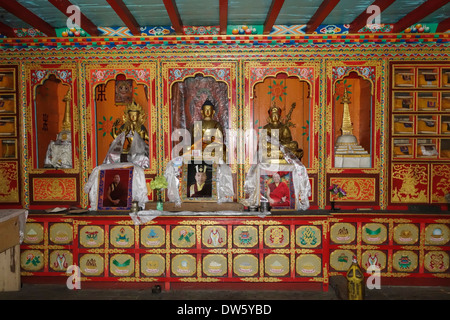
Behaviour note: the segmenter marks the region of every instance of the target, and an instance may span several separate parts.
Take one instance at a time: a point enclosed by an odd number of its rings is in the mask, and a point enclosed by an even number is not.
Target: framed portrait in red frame
[[[130,210],[132,201],[132,193],[133,167],[129,167],[119,168],[100,170],[99,173],[98,203],[97,208],[99,210]]]
[[[295,192],[293,178],[293,167],[289,165],[278,165],[276,171],[261,169],[259,177],[260,202],[268,201],[273,210],[296,210]]]

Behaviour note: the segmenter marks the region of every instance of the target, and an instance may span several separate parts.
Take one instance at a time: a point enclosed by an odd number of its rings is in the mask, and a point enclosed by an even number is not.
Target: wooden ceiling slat
[[[0,6],[9,12],[25,22],[31,26],[46,34],[47,36],[52,37],[56,37],[56,32],[54,28],[48,23],[19,3],[15,0],[0,0]]]
[[[108,3],[125,24],[133,35],[137,36],[140,35],[140,26],[130,11],[127,7],[122,0],[106,0]]]
[[[80,20],[81,18],[80,24],[81,22],[80,28],[81,28],[90,35],[93,36],[98,36],[100,33],[96,25],[90,20],[82,13],[82,10],[80,10]],[[72,12],[67,13],[67,8],[72,5],[73,5],[70,1],[66,0],[48,0],[49,2],[64,14],[68,17],[72,16]]]
[[[275,22],[284,3],[284,0],[272,0],[271,6],[269,10],[268,14],[264,23],[263,34],[268,34],[270,33]]]
[[[339,2],[341,0],[324,0],[308,23],[305,29],[305,33],[313,33],[322,23]]]
[[[409,13],[404,17],[394,24],[393,31],[395,33],[399,33],[414,24],[418,22],[438,9],[442,7],[450,1],[448,0],[428,0],[418,7]]]
[[[450,17],[440,22],[437,27],[436,31],[437,33],[444,32],[445,32],[450,29]]]
[[[183,34],[183,26],[181,18],[176,5],[175,0],[163,0],[163,1],[172,24],[172,26],[177,34]]]
[[[372,14],[373,13],[368,13],[364,11],[350,24],[349,33],[356,33],[367,24],[367,20]],[[371,4],[380,7],[380,13],[384,11],[387,8],[393,3],[396,1],[394,0],[377,0]]]
[[[220,13],[219,11],[220,27],[220,34],[224,35],[227,33],[227,29],[228,11],[228,0],[220,0],[219,7]]]
[[[0,34],[2,34],[10,38],[14,38],[17,37],[15,33],[13,28],[7,25],[2,22],[0,22]]]

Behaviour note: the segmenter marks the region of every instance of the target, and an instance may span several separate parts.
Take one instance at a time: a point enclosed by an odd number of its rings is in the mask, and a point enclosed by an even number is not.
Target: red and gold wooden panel
[[[2,182],[0,188],[0,203],[16,204],[21,202],[20,196],[19,168],[19,163],[16,161],[0,161],[0,175],[2,178]]]
[[[172,282],[249,282],[263,283],[286,282],[309,282],[322,283],[326,289],[328,282],[326,268],[328,261],[326,250],[327,224],[325,218],[311,218],[298,219],[290,217],[273,219],[216,217],[173,217],[159,218],[147,224],[137,226],[127,217],[114,216],[70,217],[74,220],[68,220],[63,216],[51,217],[40,215],[30,219],[26,227],[22,259],[22,275],[27,276],[42,276],[61,275],[70,263],[78,265],[83,279],[92,281],[163,282],[168,285]]]
[[[402,217],[385,215],[376,215],[364,216],[343,214],[330,218],[330,275],[345,274],[351,263],[352,256],[356,256],[359,264],[365,270],[372,266],[376,267],[380,270],[382,279],[426,278],[435,283],[447,283],[450,279],[449,259],[450,249],[450,221],[447,216],[443,218],[435,215],[403,215]]]
[[[30,203],[33,204],[50,204],[67,203],[65,204],[76,203],[79,201],[79,194],[78,175],[66,175],[62,177],[55,177],[44,175],[36,175],[34,174],[29,176],[31,181],[30,188],[32,196]]]
[[[335,184],[341,187],[346,192],[346,196],[340,198],[336,196],[330,194],[330,200],[338,202],[359,202],[376,203],[378,199],[378,184],[377,177],[354,177],[330,176],[329,181],[329,185]]]
[[[450,193],[450,164],[431,164],[431,203],[446,203],[445,195]]]
[[[394,163],[392,166],[390,186],[390,195],[391,203],[428,203],[429,197],[429,164],[424,164]]]
[[[46,216],[43,220],[29,215],[24,229],[23,242],[21,246],[21,253],[20,260],[22,272],[22,276],[32,276],[36,275],[45,276],[66,276],[65,273],[68,267],[76,262],[75,254],[77,246],[74,243],[74,234],[73,220],[69,218],[58,215],[56,216]]]

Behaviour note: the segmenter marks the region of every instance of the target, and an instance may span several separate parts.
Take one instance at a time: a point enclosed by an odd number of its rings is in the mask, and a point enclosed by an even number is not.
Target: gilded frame
[[[160,146],[157,142],[156,134],[158,125],[158,117],[149,115],[157,115],[156,98],[156,62],[152,61],[146,62],[131,62],[123,63],[99,64],[86,64],[86,69],[85,71],[87,84],[85,89],[86,95],[86,136],[90,137],[90,148],[87,152],[87,169],[90,173],[96,165],[95,163],[97,156],[97,139],[96,124],[98,120],[96,115],[95,88],[98,85],[105,84],[111,80],[115,80],[118,75],[125,75],[126,79],[133,79],[138,85],[142,84],[148,88],[147,106],[143,106],[146,111],[146,121],[149,138],[149,155],[150,165],[148,169],[144,169],[146,174],[155,174],[157,170],[157,154]]]
[[[24,120],[25,134],[26,138],[24,138],[25,143],[27,144],[34,140],[36,135],[34,127],[34,94],[37,87],[45,82],[52,73],[54,75],[65,84],[69,86],[71,100],[70,101],[71,110],[72,136],[72,158],[73,162],[72,168],[58,168],[58,171],[71,174],[80,173],[80,159],[84,156],[76,150],[80,148],[80,125],[78,105],[79,105],[78,96],[78,86],[77,82],[79,77],[78,70],[76,64],[71,63],[57,64],[53,65],[37,63],[24,64],[26,90],[27,94],[26,97],[27,115]],[[49,170],[49,168],[37,168],[36,161],[37,163],[35,146],[31,146],[31,149],[26,160],[28,173],[32,174],[39,173],[43,173]]]
[[[326,116],[326,125],[325,136],[327,156],[326,157],[326,173],[341,173],[345,172],[360,173],[380,173],[381,168],[381,164],[386,162],[384,151],[380,149],[385,147],[384,139],[385,140],[383,121],[388,120],[382,115],[387,113],[383,109],[383,104],[386,100],[386,96],[381,87],[381,82],[386,80],[386,70],[385,62],[380,59],[375,60],[353,61],[332,60],[327,62],[326,68],[327,86],[329,87],[327,91]],[[333,98],[335,91],[335,86],[336,82],[342,80],[352,72],[355,72],[365,80],[367,80],[371,83],[372,103],[372,110],[373,114],[372,119],[372,149],[370,152],[372,159],[372,167],[368,168],[338,168],[334,167],[332,157],[334,156],[333,127],[334,122],[333,120],[335,104]]]
[[[239,114],[236,88],[238,87],[237,76],[239,66],[237,61],[218,61],[204,60],[200,59],[195,62],[188,60],[184,61],[179,59],[175,61],[164,61],[161,65],[161,79],[164,90],[162,93],[162,102],[159,104],[162,105],[160,117],[161,121],[161,131],[160,140],[165,142],[161,145],[162,153],[159,159],[161,166],[161,171],[171,159],[172,127],[171,114],[171,106],[172,88],[175,83],[184,81],[187,78],[199,75],[206,77],[213,77],[216,81],[226,83],[228,88],[228,115],[229,113],[228,127],[224,126],[224,130],[231,129],[239,129]],[[230,164],[233,173],[236,173],[237,169],[235,162]]]

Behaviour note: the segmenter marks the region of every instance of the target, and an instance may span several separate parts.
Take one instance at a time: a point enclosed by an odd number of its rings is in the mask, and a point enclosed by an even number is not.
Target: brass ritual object
[[[130,207],[130,212],[135,213],[139,212],[140,211],[140,207],[139,206],[138,201],[132,201],[131,208]]]

